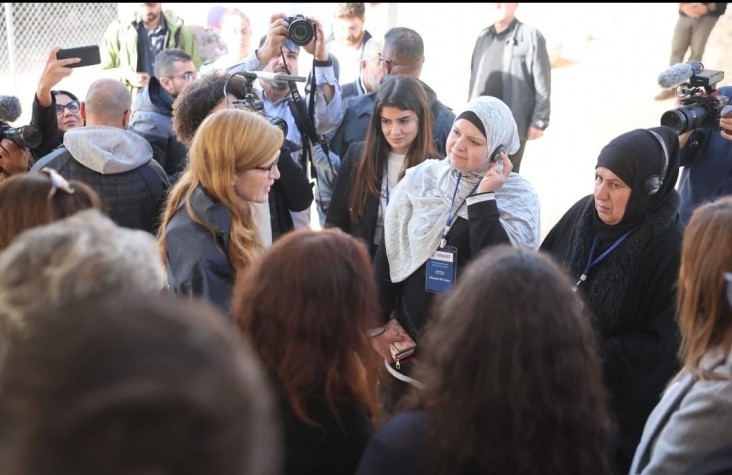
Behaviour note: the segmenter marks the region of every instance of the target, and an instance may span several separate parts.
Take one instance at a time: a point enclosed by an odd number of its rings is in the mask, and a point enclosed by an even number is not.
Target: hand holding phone
[[[80,62],[68,65],[67,67],[75,68],[76,67],[81,67],[100,64],[101,62],[99,45],[90,45],[81,47],[64,49],[59,50],[56,55],[56,59],[81,58]]]

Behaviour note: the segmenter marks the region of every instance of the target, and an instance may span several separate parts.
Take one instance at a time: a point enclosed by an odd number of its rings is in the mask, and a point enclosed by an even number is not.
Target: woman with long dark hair
[[[374,256],[383,232],[383,220],[390,196],[407,169],[419,164],[429,158],[437,158],[433,148],[432,129],[432,115],[424,88],[419,80],[405,76],[394,76],[385,81],[378,90],[365,141],[351,144],[342,160],[333,195],[326,219],[326,226],[333,226],[363,240],[369,246],[370,256]]]
[[[422,340],[424,352],[414,367],[413,376],[425,386],[411,389],[401,404],[401,410],[374,434],[360,464],[357,475],[438,474],[552,474],[561,475],[608,474],[608,422],[599,361],[595,351],[591,323],[575,297],[569,280],[552,258],[528,249],[501,245],[488,250],[467,266],[454,290],[440,302]]]

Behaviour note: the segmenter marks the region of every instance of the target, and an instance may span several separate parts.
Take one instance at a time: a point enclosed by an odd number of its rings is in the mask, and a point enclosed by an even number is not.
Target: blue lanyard
[[[459,188],[459,184],[463,174],[459,174],[455,189],[453,195],[449,212],[447,218],[445,227],[441,239],[440,248],[445,248],[447,241],[447,235],[449,231],[453,221],[454,217],[457,216],[459,211],[462,207],[467,202],[467,198],[473,194],[477,188],[480,182],[476,184],[468,195],[458,207],[455,211],[455,214],[452,214],[452,208],[453,208],[457,192]]]
[[[589,272],[591,268],[600,262],[621,244],[627,237],[631,231],[628,231],[620,237],[606,250],[596,258],[592,259],[599,243],[599,236],[596,235],[593,242],[585,269],[574,287],[575,291],[580,284],[586,281]]]

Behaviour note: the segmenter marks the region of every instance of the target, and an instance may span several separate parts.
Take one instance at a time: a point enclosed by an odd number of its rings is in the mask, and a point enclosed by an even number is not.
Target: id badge
[[[439,293],[448,291],[452,289],[455,283],[456,277],[456,270],[457,248],[452,246],[447,246],[438,250],[426,261],[426,275],[425,290],[434,293]]]

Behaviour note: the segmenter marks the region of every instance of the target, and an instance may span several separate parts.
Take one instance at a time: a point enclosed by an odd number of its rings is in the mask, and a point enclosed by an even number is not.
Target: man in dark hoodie
[[[424,46],[422,38],[416,31],[402,27],[396,27],[391,29],[385,34],[383,46],[379,58],[384,75],[400,75],[409,76],[419,79],[424,61]],[[376,91],[352,98],[348,103],[343,114],[343,119],[330,141],[331,150],[340,157],[344,156],[346,151],[352,142],[364,141],[369,121],[373,111]],[[436,150],[445,157],[445,144],[455,118],[454,114],[451,109],[439,102],[434,91],[427,84],[422,83],[428,96],[430,108],[433,115],[433,134]]]
[[[103,211],[120,226],[144,230],[154,233],[157,227],[159,211],[164,201],[169,182],[164,170],[153,158],[152,148],[144,138],[126,130],[131,115],[131,99],[129,91],[117,80],[106,78],[95,81],[91,86],[81,107],[81,114],[88,125],[68,130],[63,136],[63,145],[36,162],[30,171],[38,171],[45,167],[53,168],[68,180],[75,179],[85,182],[95,190],[101,198]]]
[[[191,55],[179,49],[163,49],[157,56],[155,62],[155,73],[147,85],[140,90],[135,99],[133,107],[134,112],[127,129],[147,139],[153,150],[153,157],[164,169],[172,185],[176,182],[180,173],[185,167],[187,148],[177,140],[173,125],[173,102],[182,91],[198,77]]]

